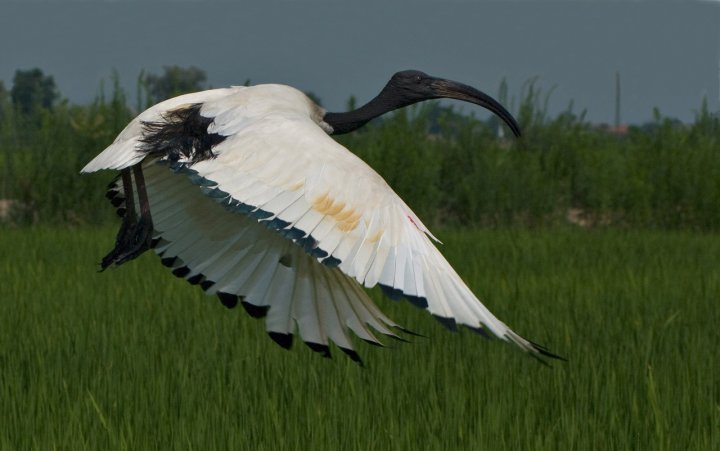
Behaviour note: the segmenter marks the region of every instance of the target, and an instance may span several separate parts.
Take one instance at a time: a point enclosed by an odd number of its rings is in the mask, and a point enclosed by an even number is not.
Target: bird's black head
[[[327,113],[324,117],[324,121],[333,128],[333,134],[346,133],[357,129],[373,118],[393,110],[426,100],[445,98],[459,100],[474,103],[487,109],[500,117],[508,126],[516,136],[520,136],[519,126],[513,116],[498,102],[488,95],[470,86],[450,80],[434,77],[417,70],[405,70],[394,74],[378,96],[362,107],[356,110],[344,113]]]
[[[423,72],[415,70],[406,70],[395,73],[382,91],[397,103],[396,108],[407,106],[425,100],[445,98],[464,101],[476,104],[487,109],[500,117],[508,126],[516,136],[520,136],[519,126],[513,116],[498,102],[488,95],[470,86],[450,80],[431,76]]]
[[[436,79],[420,71],[414,70],[406,70],[395,73],[388,82],[384,90],[388,90],[397,96],[409,102],[408,105],[419,101],[436,98],[434,91],[433,84]]]

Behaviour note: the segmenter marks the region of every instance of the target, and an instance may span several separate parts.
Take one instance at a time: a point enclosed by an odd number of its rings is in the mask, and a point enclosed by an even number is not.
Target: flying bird
[[[480,105],[499,116],[517,137],[521,129],[511,114],[489,95],[464,84],[412,70],[395,73],[377,96],[355,111],[328,113],[299,90],[285,85],[271,84],[213,89],[172,98],[149,108],[131,121],[112,143],[81,170],[86,173],[107,169],[121,171],[106,192],[122,219],[113,249],[102,259],[101,269],[126,263],[151,248],[174,275],[200,287],[230,309],[240,303],[252,317],[265,317],[267,334],[280,345],[289,349],[296,334],[313,350],[329,357],[331,341],[355,361],[361,362],[350,338],[349,330],[366,342],[381,345],[377,333],[396,338],[404,329],[382,313],[361,287],[380,286],[389,299],[404,299],[427,310],[450,330],[462,325],[478,333],[510,342],[537,358],[558,356],[513,332],[481,303],[432,243],[437,241],[417,216],[374,170],[330,136],[352,132],[380,115],[427,99],[455,99]]]

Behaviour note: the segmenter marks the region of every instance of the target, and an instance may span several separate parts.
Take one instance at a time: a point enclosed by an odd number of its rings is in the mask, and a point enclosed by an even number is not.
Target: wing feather
[[[395,324],[379,311],[356,283],[338,269],[319,264],[316,259],[268,226],[269,221],[259,221],[245,214],[235,212],[225,204],[208,199],[186,175],[169,171],[165,165],[146,163],[144,169],[152,212],[161,205],[165,211],[182,213],[160,215],[154,219],[158,244],[154,250],[163,256],[165,262],[178,275],[196,283],[203,282],[206,293],[240,297],[245,305],[267,308],[266,329],[277,342],[289,345],[289,338],[296,333],[315,350],[327,354],[331,340],[353,359],[359,360],[348,334],[350,330],[365,341],[379,344],[377,338],[369,331],[368,326],[390,336],[397,336],[387,327]],[[167,178],[176,180],[174,184],[168,185]]]
[[[294,330],[292,316],[292,311],[293,291],[296,279],[294,271],[290,268],[282,265],[278,265],[268,288],[269,288],[259,305],[271,305],[266,320],[266,330],[271,333],[276,333],[284,335],[294,335]]]
[[[310,283],[311,275],[308,266],[300,264],[300,262],[294,262],[297,266],[295,273],[295,283],[292,298],[292,315],[298,325],[299,333],[304,342],[318,345],[327,346],[328,342],[326,333],[320,322],[320,318],[319,309],[315,301],[315,285]],[[298,258],[297,252],[293,252],[293,257]]]
[[[319,270],[318,265],[307,265],[311,273],[318,273],[313,275],[317,283],[314,285],[315,289],[314,296],[319,299],[325,299],[326,302],[316,302],[317,311],[321,328],[327,337],[340,347],[344,349],[352,350],[353,347],[347,334],[347,329],[342,323],[338,315],[332,294],[327,285],[327,280]]]
[[[339,277],[343,277],[339,272],[328,270],[322,272],[327,281],[326,285],[330,291],[330,295],[340,317],[345,319],[345,325],[359,337],[366,341],[376,345],[381,345],[381,343],[366,326],[375,319],[368,314],[364,306],[359,305],[356,307],[353,306],[343,288],[343,283],[338,280]]]

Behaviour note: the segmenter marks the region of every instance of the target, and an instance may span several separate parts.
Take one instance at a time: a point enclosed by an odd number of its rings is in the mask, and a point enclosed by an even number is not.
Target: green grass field
[[[453,334],[407,303],[375,298],[391,318],[426,336],[380,349],[357,344],[366,365],[363,369],[336,350],[334,359],[323,359],[299,343],[287,353],[265,336],[263,323],[248,317],[242,309],[230,310],[173,276],[151,255],[99,275],[95,264],[112,245],[114,229],[4,228],[0,235],[0,450],[162,449],[345,450],[489,449],[493,450],[720,449],[720,315],[717,303],[720,292],[720,235],[685,232],[556,229],[437,232],[450,262],[499,317],[520,333],[570,359],[548,368],[512,348],[465,331]]]

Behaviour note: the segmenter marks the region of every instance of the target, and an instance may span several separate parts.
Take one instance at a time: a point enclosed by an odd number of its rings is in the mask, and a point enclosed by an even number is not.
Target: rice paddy
[[[569,362],[552,362],[552,369],[497,341],[489,341],[468,331],[452,333],[406,302],[393,302],[372,291],[377,303],[390,317],[425,337],[407,337],[411,343],[390,342],[382,349],[357,343],[366,367],[359,367],[334,348],[333,359],[323,359],[299,342],[288,353],[266,337],[262,321],[252,319],[241,309],[227,310],[215,299],[175,278],[150,253],[115,270],[97,273],[97,263],[114,239],[113,228],[0,228],[0,450],[196,449],[301,450],[542,449],[717,449],[720,445],[719,314],[720,274],[720,235],[675,231],[607,229],[584,230],[561,227],[533,229],[442,230],[437,232],[449,261],[501,319],[523,335],[566,357]]]

